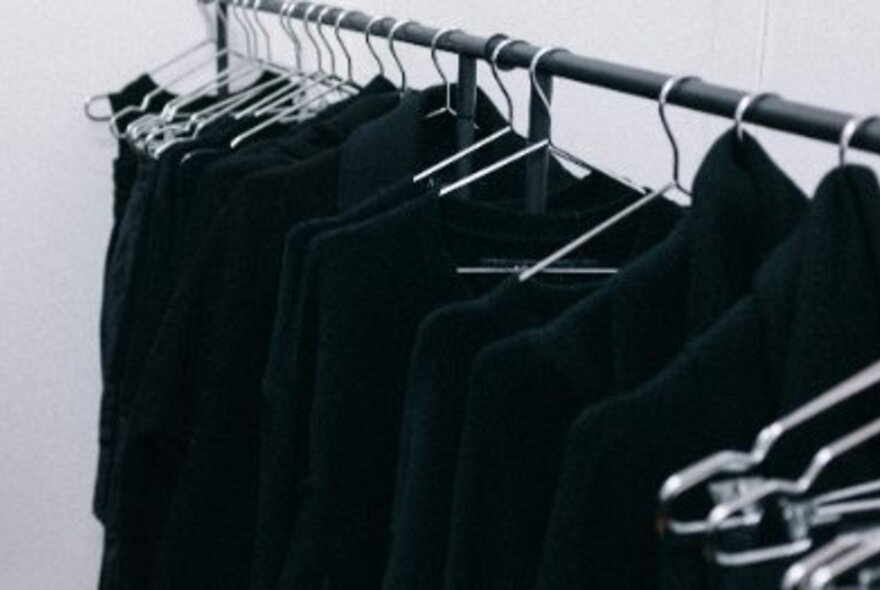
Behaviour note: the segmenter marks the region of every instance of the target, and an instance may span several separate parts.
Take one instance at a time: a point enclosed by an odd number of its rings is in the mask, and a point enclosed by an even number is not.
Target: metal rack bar
[[[656,100],[664,83],[671,75],[559,51],[543,59],[540,66],[542,73],[649,99]],[[838,143],[843,127],[854,115],[781,98],[769,97],[752,106],[748,113],[748,121],[758,125],[830,143]],[[689,81],[676,88],[669,98],[669,103],[697,111],[731,118],[740,99],[748,93],[742,91],[701,81]],[[460,32],[453,32],[443,38],[437,47],[442,50],[484,60],[488,39]],[[501,66],[527,69],[532,58],[540,48],[519,42],[503,51],[498,61]],[[852,147],[880,154],[880,121],[875,121],[861,128],[852,141]],[[429,47],[436,30],[425,26],[411,24],[398,30],[395,41]],[[342,28],[363,33],[371,17],[361,13],[351,13],[341,24]],[[283,0],[261,0],[259,10],[277,14],[287,2]],[[388,19],[372,26],[373,35],[387,37],[394,21]],[[334,9],[324,14],[323,22],[332,25],[340,9]],[[294,18],[302,18],[308,3],[298,3]],[[214,0],[227,5],[231,0]]]
[[[228,7],[225,3],[221,2],[217,4],[216,25],[216,41],[218,53],[217,60],[217,68],[218,74],[226,70],[229,65],[229,54],[225,51],[228,47]],[[219,90],[221,96],[229,94],[229,87],[227,83],[223,83]]]

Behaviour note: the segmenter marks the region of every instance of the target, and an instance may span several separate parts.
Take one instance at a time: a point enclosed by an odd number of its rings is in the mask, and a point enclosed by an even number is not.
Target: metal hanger
[[[131,142],[136,145],[143,136],[149,136],[143,143],[149,143],[159,135],[176,129],[170,125],[182,109],[200,98],[208,95],[222,85],[228,85],[250,74],[255,70],[264,70],[267,64],[257,60],[253,53],[253,45],[250,41],[250,33],[243,19],[238,14],[239,7],[236,0],[229,4],[231,13],[246,35],[248,55],[243,55],[228,48],[217,53],[214,58],[182,74],[175,83],[201,70],[207,65],[213,67],[216,59],[226,54],[236,55],[245,59],[242,65],[230,65],[213,75],[212,80],[187,93],[179,95],[165,105],[159,114],[146,115],[129,124],[126,130],[126,134]],[[189,125],[183,124],[182,129],[188,129]]]
[[[813,456],[808,466],[798,478],[793,480],[779,479],[769,479],[735,499],[715,507],[710,513],[707,521],[709,533],[717,531],[724,521],[747,507],[755,505],[768,496],[780,494],[794,496],[802,496],[809,491],[830,463],[856,449],[880,435],[880,417],[820,448]]]
[[[165,85],[157,88],[145,96],[139,105],[131,105],[121,110],[110,119],[109,127],[112,135],[118,139],[122,139],[123,135],[136,128],[138,124],[142,121],[143,117],[130,123],[127,127],[125,133],[118,126],[119,121],[127,115],[137,113],[146,113],[154,99],[169,88],[193,76],[208,67],[214,67],[218,59],[228,55],[235,55],[245,57],[226,46],[225,49],[215,52],[213,56],[191,67],[178,75]],[[219,10],[217,16],[228,27],[228,18]],[[229,66],[223,71],[229,71]]]
[[[825,590],[839,587],[835,583],[835,581],[857,569],[862,568],[857,578],[858,587],[848,586],[850,588],[861,590],[869,590],[877,587],[880,582],[880,568],[876,563],[880,553],[880,530],[875,529],[858,535],[853,535],[852,545],[813,570],[805,586],[808,590]],[[874,562],[871,567],[865,567],[868,562]]]
[[[526,270],[519,275],[519,281],[524,282],[547,269],[556,262],[578,249],[656,199],[665,195],[674,188],[687,193],[680,181],[680,161],[678,145],[666,115],[666,107],[670,93],[678,86],[684,83],[699,79],[693,76],[671,77],[663,86],[658,98],[659,115],[663,128],[671,146],[673,155],[672,180],[660,188],[649,193],[571,242]]]
[[[457,117],[458,114],[452,105],[452,85],[447,75],[441,65],[437,53],[439,42],[445,37],[453,33],[461,32],[461,29],[453,28],[443,28],[435,33],[432,38],[430,52],[431,59],[436,70],[444,85],[446,93],[446,100],[445,105],[434,111],[429,113],[424,117],[427,119],[432,119],[445,114]]]
[[[302,44],[291,23],[293,13],[299,2],[288,0],[279,12],[279,20],[282,28],[293,43],[295,51],[295,68],[282,78],[282,87],[264,97],[235,114],[234,118],[238,120],[257,114],[268,105],[272,108],[305,93],[313,88],[322,84],[324,79],[323,74],[317,73],[304,73],[302,65]]]
[[[518,161],[522,160],[531,154],[548,147],[550,143],[548,138],[530,145],[492,164],[442,188],[439,193],[439,197],[444,197],[481,179],[487,176],[505,168]],[[536,68],[539,60],[543,55],[543,50],[537,53],[531,62],[530,71]],[[536,77],[532,76],[531,81],[534,87]]]
[[[408,89],[407,84],[407,74],[400,58],[397,53],[395,45],[396,35],[399,30],[411,24],[416,24],[413,20],[404,20],[402,21],[395,21],[390,30],[388,36],[388,48],[399,70],[401,78],[400,89],[401,94],[405,93]]]
[[[813,573],[826,564],[860,546],[864,541],[867,534],[876,534],[877,531],[844,534],[840,535],[822,547],[790,566],[783,577],[781,584],[782,590],[795,590],[807,587]]]
[[[376,16],[369,20],[365,28],[364,35],[367,47],[377,64],[379,71],[379,76],[384,78],[385,72],[385,67],[371,40],[372,34],[372,29],[374,25],[384,20],[388,20],[390,17],[380,16]]]
[[[347,10],[340,9],[336,17],[334,24],[334,34],[346,60],[346,74],[345,79],[352,85],[356,85],[353,75],[353,62],[351,54],[348,48],[344,42],[341,35],[341,23],[351,12]]]
[[[350,87],[347,81],[339,79],[335,81],[316,95],[307,98],[276,114],[234,138],[230,145],[232,150],[236,149],[246,141],[276,123],[287,120],[291,117],[300,118],[303,114],[304,110],[322,101],[326,101],[330,96],[338,91],[342,93],[358,89]],[[311,32],[308,25],[314,6],[311,6],[304,16],[303,21],[304,30],[319,53],[318,62],[318,68],[325,77],[329,79],[330,75],[323,71],[323,62],[320,56],[320,47]]]
[[[747,452],[727,450],[716,453],[692,465],[668,478],[661,488],[659,499],[667,515],[667,526],[678,535],[701,534],[708,532],[706,520],[683,521],[670,517],[672,503],[685,492],[720,475],[729,474],[733,475],[745,473],[761,465],[781,438],[801,425],[866,391],[880,382],[880,361],[878,361],[784,417],[763,428],[756,438],[751,450]]]
[[[255,72],[262,72],[268,69],[283,73],[280,67],[269,62],[269,36],[265,28],[267,55],[260,55],[259,34],[246,14],[258,9],[263,0],[254,0],[253,6],[246,6],[243,0],[233,3],[232,14],[241,25],[247,38],[253,37],[253,41],[247,41],[248,51],[252,52],[250,62],[241,67],[227,70],[193,92],[170,102],[154,120],[152,128],[143,143],[147,151],[155,157],[159,157],[172,146],[194,139],[203,128],[213,121],[224,115],[234,111],[257,96],[264,90],[278,81],[272,80],[236,94],[187,117],[187,122],[180,124],[174,123],[181,108],[214,91],[221,84],[228,85]],[[129,133],[134,138],[140,130],[135,126]]]
[[[215,29],[215,23],[206,5],[208,0],[197,0],[197,6],[207,25],[208,33],[206,38],[159,65],[150,70],[147,75],[154,80],[160,73],[193,55],[205,47],[216,47],[217,35]],[[110,122],[114,114],[98,115],[92,111],[98,102],[110,99],[110,93],[103,93],[91,96],[85,101],[84,110],[88,119],[97,122]],[[162,90],[167,91],[167,87],[161,86]]]
[[[478,141],[433,165],[414,176],[413,182],[417,183],[427,180],[443,170],[489,145],[514,132],[514,104],[510,94],[499,72],[498,61],[502,51],[506,48],[516,43],[521,43],[525,41],[513,39],[505,39],[498,43],[492,52],[489,62],[491,73],[504,99],[507,113],[507,125]],[[466,182],[472,175],[459,182],[465,182],[462,186],[470,183]],[[452,184],[452,191],[460,187]],[[487,174],[495,170],[488,170]],[[442,74],[443,80],[447,78]],[[536,151],[539,147],[531,150]],[[513,160],[521,159],[522,156]]]

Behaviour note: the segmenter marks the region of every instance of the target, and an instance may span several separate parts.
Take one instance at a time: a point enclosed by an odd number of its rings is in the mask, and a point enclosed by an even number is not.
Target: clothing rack
[[[657,101],[663,86],[672,76],[666,74],[587,57],[564,51],[547,54],[538,66],[538,79],[550,98],[553,78],[558,77]],[[844,127],[855,115],[769,95],[749,108],[747,121],[761,126],[835,144],[839,143]],[[459,58],[459,107],[465,113],[473,113],[473,105],[476,98],[476,59],[486,59],[494,40],[459,32],[454,32],[444,36],[437,45],[438,49],[457,54]],[[675,87],[668,97],[668,103],[698,111],[730,118],[747,92],[698,80],[688,80]],[[528,161],[527,184],[530,197],[527,207],[529,211],[543,211],[546,191],[542,186],[549,159],[548,150],[541,150]],[[533,58],[540,48],[527,43],[515,43],[499,54],[499,67],[528,69]],[[549,137],[550,116],[532,91],[529,140],[536,141]],[[413,23],[399,28],[394,41],[429,47],[438,30]],[[880,155],[880,121],[876,120],[861,127],[851,141],[851,146]],[[339,24],[343,29],[364,33],[372,17],[360,12],[352,12]],[[226,49],[228,41],[224,18],[227,5],[236,0],[215,0],[223,14],[218,16],[217,41],[219,50]],[[258,10],[278,15],[290,3],[285,0],[262,0],[254,3]],[[371,34],[387,38],[396,20],[389,17],[373,24]],[[292,16],[301,20],[311,3],[298,2]],[[325,12],[322,22],[332,26],[341,8]]]

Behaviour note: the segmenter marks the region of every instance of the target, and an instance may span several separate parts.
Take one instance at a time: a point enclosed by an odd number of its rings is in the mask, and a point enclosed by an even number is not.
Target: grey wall
[[[85,95],[114,88],[194,42],[203,31],[193,3],[176,0],[70,0],[64,3],[7,2],[0,20],[0,67],[4,82],[0,97],[0,176],[4,192],[0,200],[0,548],[0,587],[14,589],[95,588],[101,532],[89,514],[95,460],[99,387],[97,325],[103,257],[110,223],[110,163],[115,149],[105,127],[85,121],[80,104]],[[853,111],[880,111],[880,35],[880,13],[875,0],[616,0],[521,2],[486,0],[438,2],[430,0],[364,0],[352,8],[413,19],[437,26],[460,26],[480,35],[503,32],[597,56],[675,73],[695,73],[719,82],[746,88],[774,89],[788,96]],[[561,82],[553,110],[557,142],[586,157],[646,183],[660,182],[668,175],[669,155],[652,103]],[[837,157],[832,147],[768,132],[760,134],[771,153],[809,191]],[[676,110],[673,121],[683,145],[686,170],[690,175],[711,141],[728,123],[722,120]],[[435,82],[426,51],[401,51],[416,85]],[[518,128],[525,129],[526,75],[514,73],[507,76],[518,98]],[[350,44],[358,47],[357,74],[365,78],[373,73],[357,39],[349,35]]]

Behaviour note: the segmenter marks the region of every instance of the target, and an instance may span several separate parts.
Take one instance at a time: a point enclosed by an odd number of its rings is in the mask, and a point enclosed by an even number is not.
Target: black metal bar
[[[218,75],[222,72],[227,70],[229,65],[229,56],[226,50],[228,47],[228,29],[227,25],[228,13],[228,7],[225,3],[219,2],[216,8],[216,41],[218,54],[217,61],[217,67]],[[228,95],[230,90],[227,82],[223,82],[219,88],[219,92],[222,97]]]
[[[526,210],[530,213],[540,214],[547,212],[547,203],[549,159],[549,149],[542,149],[529,155],[527,160],[526,177]],[[529,140],[533,144],[550,138],[551,130],[551,116],[534,86],[530,95]],[[552,101],[553,83],[553,77],[545,72],[537,72],[536,78],[548,101]]]
[[[475,135],[475,124],[477,93],[477,60],[471,56],[459,55],[456,105],[457,117],[457,149],[461,151],[473,144]],[[472,160],[469,156],[457,161],[457,178],[464,178],[472,172]],[[463,187],[462,191],[467,191],[467,187]]]
[[[656,100],[664,83],[670,75],[558,51],[542,60],[540,70],[554,76],[649,99]],[[754,105],[748,112],[747,120],[752,123],[777,130],[832,143],[838,143],[843,127],[854,115],[779,98],[769,97]],[[700,81],[692,81],[681,85],[670,94],[669,102],[693,110],[731,118],[739,101],[747,92]],[[453,33],[446,37],[440,47],[457,54],[482,59],[485,55],[487,39],[463,33]],[[539,48],[525,43],[518,43],[503,52],[499,65],[526,69]],[[412,23],[396,33],[395,41],[429,47],[437,30]],[[852,147],[880,154],[880,121],[874,121],[861,129],[853,139]],[[371,17],[361,13],[351,13],[340,26],[345,29],[362,33]],[[260,5],[260,10],[278,14],[286,0],[264,0]],[[376,35],[387,37],[394,22],[389,19],[373,25],[372,32]],[[334,23],[338,8],[324,15],[324,23]],[[215,0],[226,4],[231,0]]]

